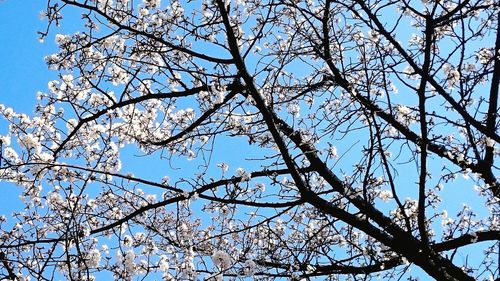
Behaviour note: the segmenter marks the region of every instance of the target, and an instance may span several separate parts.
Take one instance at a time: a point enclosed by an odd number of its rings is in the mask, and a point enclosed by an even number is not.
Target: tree
[[[1,179],[22,186],[25,208],[0,223],[1,275],[8,279],[51,279],[92,280],[111,273],[118,280],[147,279],[183,280],[235,278],[350,280],[412,278],[426,274],[437,280],[492,280],[500,277],[498,266],[500,227],[498,168],[499,140],[497,115],[500,74],[500,3],[494,0],[398,1],[370,0],[267,0],[207,1],[49,0],[44,16],[48,19],[48,29],[39,35],[49,39],[65,15],[82,24],[78,33],[54,35],[60,51],[45,58],[49,67],[60,72],[60,80],[48,82],[48,91],[39,93],[34,117],[1,106],[3,118],[10,124],[8,135],[2,136]]]

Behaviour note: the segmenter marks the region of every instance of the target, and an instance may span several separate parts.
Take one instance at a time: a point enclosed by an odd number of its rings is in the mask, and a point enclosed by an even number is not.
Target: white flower
[[[448,73],[449,84],[451,83],[453,84],[459,81],[460,77],[460,74],[458,70],[454,69],[452,70]]]
[[[160,270],[164,272],[167,272],[169,269],[168,257],[164,255],[161,255],[158,264]]]
[[[445,226],[450,225],[454,223],[454,220],[450,218],[447,218],[442,220],[442,225]]]
[[[72,118],[67,121],[66,126],[69,132],[70,131],[71,131],[77,126],[78,122],[76,119]]]
[[[86,265],[91,268],[95,268],[99,266],[99,263],[101,259],[101,255],[98,249],[93,249],[87,254],[87,258]]]
[[[190,161],[194,159],[196,155],[195,152],[194,152],[191,150],[189,150],[188,153],[188,161]]]
[[[236,175],[237,177],[241,177],[241,181],[249,181],[251,178],[251,174],[247,172],[242,168],[238,168],[236,171]]]
[[[108,245],[104,244],[101,246],[101,249],[104,253],[109,254],[109,249]]]
[[[225,252],[221,250],[218,250],[213,253],[211,258],[212,258],[214,264],[218,267],[223,270],[228,269],[231,265],[231,259],[228,253]]]
[[[170,178],[169,176],[164,176],[162,179],[162,184],[167,185],[169,184]]]
[[[403,73],[408,77],[406,78],[412,79],[416,79],[415,73],[414,69],[410,66],[409,65],[404,68]]]
[[[443,66],[443,70],[448,80],[448,86],[451,87],[457,82],[460,80],[460,72],[452,66],[450,64],[446,64]]]
[[[265,184],[263,183],[256,183],[255,186],[256,188],[263,192],[265,191]]]
[[[368,38],[373,41],[376,42],[378,42],[380,39],[380,35],[377,31],[373,30],[370,30],[368,33]]]
[[[383,191],[379,192],[378,197],[384,201],[385,202],[386,202],[390,199],[394,197],[393,196],[392,191],[388,190],[381,190]]]
[[[147,8],[152,9],[159,7],[161,3],[161,0],[143,0],[143,3]]]
[[[223,172],[224,172],[228,171],[229,165],[225,163],[220,163],[216,165],[218,166],[217,167],[221,168]]]
[[[447,210],[443,210],[440,215],[440,216],[442,219],[446,219],[448,217],[448,213]]]
[[[155,14],[151,17],[151,21],[154,26],[158,26],[157,27],[162,25],[163,23],[163,21],[161,17]]]
[[[364,34],[360,31],[357,32],[352,35],[352,39],[359,42],[363,42],[362,41],[364,38]]]
[[[252,260],[246,260],[243,266],[243,272],[244,276],[253,276],[254,272],[255,274],[256,267],[256,263]]]
[[[2,108],[3,113],[6,118],[12,117],[12,116],[14,113],[13,109],[9,107],[10,108],[3,108],[3,104],[1,109],[0,107],[1,110]]]
[[[21,143],[19,144],[29,149],[32,148],[38,147],[39,145],[39,143],[38,138],[31,134],[27,134],[21,138]]]
[[[472,243],[476,243],[478,241],[478,237],[477,233],[472,233],[471,236],[471,241]]]
[[[49,192],[47,196],[46,202],[49,207],[55,209],[60,208],[63,203],[63,200],[61,196],[58,192]]]
[[[136,256],[133,250],[128,250],[125,254],[125,258],[124,262],[125,268],[129,271],[134,272],[135,266],[135,265],[134,261]]]
[[[17,154],[15,150],[10,147],[6,147],[5,149],[4,147],[3,156],[7,159],[11,159],[9,160],[17,161],[19,159],[19,155]]]
[[[495,143],[496,142],[492,139],[488,137],[487,136],[485,140],[486,146],[490,147],[494,147]]]
[[[330,155],[335,158],[338,158],[338,152],[336,147],[335,146],[330,144],[328,151],[329,155]]]
[[[412,34],[409,40],[410,45],[419,46],[424,46],[424,41],[423,37],[415,34]]]
[[[139,11],[140,16],[144,17],[145,16],[149,14],[149,10],[146,8],[141,8]]]
[[[407,115],[411,113],[411,110],[406,106],[402,105],[398,105],[397,108],[398,112],[402,115]]]
[[[392,137],[396,136],[398,132],[397,129],[392,126],[389,125],[389,126],[386,132],[385,132],[387,136],[391,136]]]
[[[74,77],[70,74],[66,74],[68,75],[62,75],[62,79],[64,82],[69,84],[70,83],[74,80]]]
[[[393,93],[396,94],[398,93],[398,89],[394,83],[390,83],[390,86]]]
[[[132,246],[133,240],[133,238],[129,235],[125,235],[123,239],[123,245],[126,246]]]
[[[59,85],[59,81],[55,80],[53,80],[48,82],[48,88],[51,92],[52,93],[56,93],[57,89],[58,91],[57,85]]]
[[[493,52],[489,49],[485,48],[483,48],[476,54],[477,58],[481,64],[486,64],[490,61],[493,56]]]
[[[70,38],[68,37],[70,36],[60,34],[56,34],[55,38],[55,42],[59,45],[63,44],[68,42]]]
[[[138,243],[142,243],[145,237],[146,237],[145,233],[141,232],[137,232],[134,236],[134,238]]]
[[[295,104],[289,104],[287,108],[287,112],[297,118],[300,117],[300,107],[299,105],[294,103]]]
[[[469,177],[469,172],[470,174],[471,170],[472,169],[468,168],[464,170],[462,176],[465,180],[467,180],[471,177]]]
[[[10,146],[11,142],[11,137],[9,136],[0,136],[0,142],[4,145],[6,146]]]

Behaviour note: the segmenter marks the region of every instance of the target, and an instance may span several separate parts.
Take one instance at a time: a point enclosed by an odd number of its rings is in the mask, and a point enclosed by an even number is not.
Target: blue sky
[[[0,95],[2,103],[11,107],[18,111],[26,111],[31,109],[34,105],[36,92],[43,89],[49,79],[56,74],[48,72],[43,57],[46,54],[54,49],[54,45],[45,43],[43,44],[38,43],[37,34],[37,30],[43,30],[45,23],[39,19],[39,12],[43,10],[44,1],[26,0],[20,6],[19,1],[9,0],[0,1],[0,46],[0,59],[2,63],[0,70],[0,81],[2,81],[2,91]],[[4,124],[2,124],[2,132],[4,129]]]
[[[48,70],[43,58],[47,55],[53,53],[56,49],[53,39],[55,33],[63,31],[54,28],[45,43],[39,43],[37,31],[46,29],[46,21],[40,20],[39,13],[44,9],[45,1],[35,0],[24,0],[21,5],[19,0],[0,0],[0,62],[0,80],[2,84],[0,95],[0,103],[13,108],[18,112],[23,112],[31,115],[36,101],[36,92],[41,91],[46,91],[48,81],[57,79],[58,72]],[[1,182],[0,187],[0,214],[7,215],[17,207],[22,206],[17,202],[18,190],[12,185]],[[228,173],[233,173],[237,166],[238,160],[237,156],[244,157],[238,149],[237,141],[233,143],[225,142],[218,145],[223,145],[225,153],[215,156],[212,166],[230,157],[234,158],[235,165],[231,165]],[[137,167],[144,163],[149,168],[134,172],[139,175],[145,175],[152,180],[159,180],[166,166],[154,165],[147,165],[149,157],[135,158],[133,167]],[[471,191],[470,181],[467,185],[463,184],[447,187],[450,193],[456,192],[457,188]],[[7,124],[0,119],[0,134],[5,134],[7,130]],[[183,174],[188,166],[187,162],[181,159],[178,166],[183,167],[184,171],[178,173]],[[456,203],[457,210],[462,204],[458,199]],[[458,193],[463,198],[467,198],[462,191]],[[70,23],[63,21],[63,29]],[[125,157],[131,157],[132,152]]]
[[[44,29],[46,23],[39,18],[39,13],[44,9],[44,1],[30,0],[23,1],[23,6],[19,1],[11,0],[2,0],[0,4],[0,59],[2,63],[0,67],[0,80],[2,84],[0,95],[0,103],[13,108],[18,112],[24,112],[31,115],[36,101],[36,93],[45,89],[48,81],[57,77],[57,73],[48,71],[43,58],[47,54],[54,51],[56,46],[51,42],[41,44],[38,40],[37,31]],[[17,198],[19,189],[2,181],[0,185],[0,214],[8,215],[16,207],[21,206]],[[0,134],[6,134],[8,124],[0,119]]]
[[[14,0],[0,0],[0,62],[0,81],[2,81],[2,90],[0,94],[0,103],[12,108],[19,113],[25,113],[32,116],[36,101],[36,96],[38,91],[47,92],[47,82],[58,78],[58,71],[49,70],[44,60],[45,56],[56,52],[57,46],[54,41],[55,33],[69,33],[75,25],[70,18],[64,19],[60,28],[53,26],[49,35],[43,43],[39,42],[38,32],[46,29],[47,20],[40,20],[40,12],[44,10],[45,1],[35,0],[27,0],[22,2]],[[191,172],[196,170],[196,163],[181,159],[173,161],[173,168],[184,168],[173,170],[166,161],[160,162],[158,152],[155,156],[141,157],[133,157],[139,153],[133,149],[126,149],[122,156],[130,161],[124,161],[124,170],[133,171],[135,175],[153,180],[160,181],[163,175],[172,173],[171,178],[175,180],[183,176],[189,178],[193,176]],[[24,206],[18,197],[22,190],[14,185],[6,182],[0,182],[0,215],[5,215],[8,220],[7,225],[12,225],[16,222],[8,217],[14,211],[22,211]],[[251,154],[244,155],[240,153],[238,143],[226,140],[224,144],[216,143],[224,146],[224,154],[213,156],[212,167],[222,161],[232,163],[228,172],[231,175],[238,166],[239,156],[244,157]],[[0,119],[0,134],[5,135],[8,130],[8,123]],[[142,187],[146,190],[155,191],[147,187]],[[227,159],[229,154],[234,159]],[[215,170],[220,170],[219,168],[211,167]],[[193,169],[188,168],[192,165]]]

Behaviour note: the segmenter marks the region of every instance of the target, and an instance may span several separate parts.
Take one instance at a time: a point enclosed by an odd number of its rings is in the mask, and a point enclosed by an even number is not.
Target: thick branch
[[[7,270],[8,276],[7,278],[10,280],[17,280],[17,277],[12,268],[9,262],[6,257],[5,253],[4,252],[0,252],[0,260],[5,269]]]
[[[486,123],[487,130],[491,133],[496,133],[496,121],[498,105],[498,99],[500,79],[500,56],[499,58],[500,50],[500,12],[497,16],[497,26],[495,46],[493,53],[493,59],[494,63],[492,80],[491,85],[489,96],[489,105],[487,118]],[[492,172],[492,167],[494,163],[494,146],[486,145],[484,160],[485,164],[484,167],[486,172],[490,177],[495,178]],[[500,186],[494,186],[493,191],[497,197],[500,197]]]

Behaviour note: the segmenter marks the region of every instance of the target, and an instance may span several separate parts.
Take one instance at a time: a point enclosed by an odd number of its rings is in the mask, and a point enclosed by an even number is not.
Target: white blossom
[[[486,146],[489,147],[494,147],[495,145],[495,141],[492,139],[488,137],[486,137],[485,140]]]
[[[127,271],[131,272],[135,272],[135,260],[136,256],[133,250],[128,250],[125,254],[124,261],[124,265]]]
[[[251,179],[251,175],[248,171],[247,173],[243,168],[238,168],[236,171],[235,176],[237,177],[241,177],[241,181],[249,181]]]
[[[337,149],[334,145],[330,144],[329,147],[328,153],[334,158],[338,158],[338,153]]]
[[[227,252],[220,250],[216,250],[212,255],[212,260],[214,264],[218,267],[223,270],[228,269],[231,265],[231,259],[228,253]]]
[[[125,235],[123,239],[123,245],[126,246],[132,246],[133,242],[133,238],[129,235]]]
[[[384,202],[388,202],[392,197],[393,199],[393,196],[392,191],[388,190],[382,190],[381,192],[380,190],[378,197],[384,201]]]
[[[168,262],[168,257],[165,255],[161,255],[159,260],[158,265],[161,271],[166,272],[168,272],[170,266]]]
[[[489,63],[490,61],[493,57],[493,53],[491,49],[486,48],[482,48],[476,55],[480,63],[484,65],[485,64]]]
[[[407,106],[402,105],[398,105],[397,108],[398,112],[402,115],[408,115],[412,112],[411,111]]]
[[[101,260],[101,254],[99,250],[97,249],[94,249],[90,250],[87,256],[86,265],[90,267],[91,268],[96,268],[98,267]]]
[[[252,276],[255,274],[256,268],[256,263],[252,260],[246,260],[243,266],[243,275],[246,276]]]

